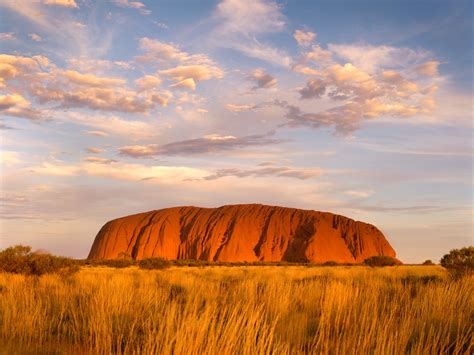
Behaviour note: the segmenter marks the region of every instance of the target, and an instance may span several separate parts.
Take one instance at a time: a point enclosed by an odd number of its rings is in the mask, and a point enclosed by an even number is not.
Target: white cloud
[[[210,37],[213,43],[218,46],[226,48],[230,48],[241,52],[247,56],[266,61],[281,66],[289,66],[291,59],[285,51],[274,47],[269,44],[263,43],[257,38],[262,34],[279,32],[285,29],[286,25],[285,18],[281,11],[280,5],[273,1],[265,0],[223,0],[217,6],[215,11],[214,18],[218,23]]]
[[[222,0],[217,6],[216,13],[223,21],[219,27],[223,34],[239,32],[245,34],[250,35],[273,32],[278,32],[284,30],[286,23],[280,7],[275,1],[255,0]]]
[[[254,81],[256,85],[251,89],[256,90],[260,88],[272,88],[277,86],[277,79],[272,76],[264,71],[263,69],[259,68],[258,68],[251,74],[249,78],[253,81]]]
[[[74,123],[93,128],[93,130],[87,131],[88,134],[100,137],[114,136],[123,137],[128,137],[134,139],[143,139],[153,137],[163,131],[164,127],[164,124],[154,121],[146,121],[126,119],[116,116],[103,115],[83,114],[76,112],[70,112],[66,115],[57,117],[56,119]]]
[[[141,15],[149,15],[151,14],[151,10],[146,9],[146,8],[145,4],[139,1],[119,0],[112,0],[113,3],[119,7],[137,9]]]
[[[63,7],[74,8],[78,8],[78,6],[75,0],[43,0],[44,4],[47,5],[53,5]]]
[[[87,147],[86,150],[88,153],[95,154],[100,154],[104,152],[105,150],[100,148],[92,147]]]
[[[139,39],[139,48],[145,52],[144,56],[137,57],[138,60],[143,61],[158,61],[162,62],[167,63],[171,61],[183,62],[189,60],[190,57],[189,54],[179,49],[178,46],[172,43],[166,43],[155,39],[151,39],[147,37]]]
[[[383,67],[395,68],[404,67],[418,63],[426,58],[430,55],[427,51],[401,47],[394,47],[382,45],[380,46],[347,44],[329,44],[328,47],[331,52],[367,72],[373,72]]]
[[[310,45],[316,38],[316,33],[310,31],[296,30],[293,35],[294,38],[297,42],[299,46],[306,47]]]
[[[171,88],[175,88],[188,89],[195,90],[196,88],[196,84],[193,78],[187,78],[185,79],[180,81],[174,84],[170,85]]]
[[[135,83],[139,89],[139,90],[143,91],[153,89],[160,85],[162,81],[158,76],[154,75],[144,75],[144,76],[136,80],[135,79]]]
[[[431,60],[433,61],[428,61],[416,67],[416,72],[420,75],[430,77],[435,77],[439,75],[438,68],[438,67],[441,63],[439,61]]]
[[[172,96],[171,92],[165,91],[160,92],[152,91],[139,92],[126,87],[127,80],[121,78],[100,76],[88,73],[83,73],[73,70],[56,69],[54,65],[49,63],[48,58],[41,56],[35,56],[31,58],[7,55],[0,55],[0,86],[7,87],[7,81],[17,79],[16,85],[6,88],[12,90],[20,83],[22,89],[42,104],[51,103],[58,103],[65,108],[80,107],[102,111],[113,111],[135,113],[147,113],[158,106],[167,106]],[[139,80],[138,84],[150,84],[149,80],[145,83]],[[28,115],[32,116],[34,112],[30,110]],[[20,114],[26,114],[25,110]],[[28,105],[24,104],[23,109]]]
[[[16,37],[14,33],[12,32],[4,32],[0,33],[0,41],[9,41],[16,40]]]
[[[18,152],[12,151],[8,151],[3,149],[1,150],[0,151],[0,165],[6,167],[8,167],[20,164],[22,160],[21,160]]]
[[[111,164],[119,162],[117,160],[105,158],[99,157],[89,156],[91,157],[86,157],[82,160],[90,163],[105,164]]]
[[[221,79],[224,75],[223,71],[219,68],[215,66],[203,65],[182,65],[170,69],[164,70],[160,70],[159,72],[161,75],[171,77],[176,83],[170,87],[181,88],[188,88],[194,90],[196,87],[196,82],[200,81],[204,81],[214,79]]]
[[[119,148],[120,154],[137,158],[151,157],[161,155],[189,155],[215,153],[219,153],[249,147],[255,147],[282,143],[282,140],[273,138],[271,133],[263,135],[253,135],[238,137],[230,135],[224,136],[216,134],[206,135],[203,137],[174,142],[162,145],[154,144],[126,146]]]
[[[373,195],[376,192],[373,190],[347,190],[343,192],[345,193],[344,194],[352,197],[363,198],[367,198]]]
[[[31,107],[30,102],[22,96],[18,94],[14,94],[12,95],[0,95],[0,114],[35,120],[41,119],[42,115],[40,111]]]
[[[256,105],[254,104],[229,104],[231,103],[225,105],[226,109],[232,112],[236,112],[234,113],[240,112],[252,110],[256,108]]]
[[[61,71],[63,70],[58,70],[54,73],[68,79],[72,83],[80,85],[96,87],[107,87],[111,86],[124,85],[127,80],[116,78],[100,77],[93,74],[83,74],[76,71],[71,70]]]
[[[38,35],[34,33],[31,33],[27,35],[31,38],[30,39],[36,42],[41,42],[42,40],[42,38]]]
[[[251,169],[231,168],[220,169],[211,175],[204,177],[205,180],[215,180],[226,177],[235,177],[239,178],[254,177],[266,177],[270,176],[290,178],[295,178],[300,180],[304,180],[322,176],[322,170],[318,168],[308,168],[286,167],[281,167],[271,166],[269,167],[264,167]]]
[[[76,165],[60,163],[46,163],[28,168],[29,172],[40,175],[62,177],[68,177],[84,175],[116,180],[135,181],[147,181],[151,183],[170,184],[174,184],[178,181],[201,179],[209,175],[208,171],[196,168],[180,166],[150,166],[139,164],[130,164],[122,163],[112,160],[101,159],[96,157],[84,158],[84,162]]]
[[[87,133],[89,135],[100,137],[105,137],[109,136],[106,132],[100,131],[88,131],[84,132]]]

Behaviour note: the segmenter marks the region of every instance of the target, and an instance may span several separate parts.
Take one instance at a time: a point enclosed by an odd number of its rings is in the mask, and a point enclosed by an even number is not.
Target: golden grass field
[[[474,290],[474,276],[456,280],[448,278],[443,268],[436,266],[401,266],[384,268],[352,267],[255,266],[220,267],[174,267],[164,270],[116,269],[100,267],[82,268],[80,272],[62,279],[58,274],[35,277],[0,273],[0,328],[1,344],[7,349],[63,349],[55,353],[193,354],[282,354],[307,353],[340,354],[440,354],[468,354],[473,352]]]

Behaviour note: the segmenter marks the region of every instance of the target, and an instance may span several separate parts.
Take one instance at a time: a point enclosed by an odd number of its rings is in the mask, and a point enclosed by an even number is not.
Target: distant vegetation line
[[[334,261],[328,261],[320,264],[307,262],[302,263],[281,261],[271,262],[266,261],[238,262],[227,262],[219,261],[215,262],[203,260],[186,260],[180,259],[170,260],[159,257],[146,258],[141,260],[132,259],[129,255],[124,254],[114,259],[75,259],[56,256],[42,252],[35,252],[28,246],[17,245],[0,251],[0,272],[5,272],[39,276],[50,273],[56,273],[67,275],[79,271],[80,267],[91,267],[100,266],[122,268],[137,266],[143,269],[163,269],[175,266],[199,267],[208,266],[302,266],[310,267],[327,266],[350,266],[363,265],[375,267],[393,266],[401,264],[398,260],[389,256],[371,256],[359,264],[349,263],[338,263]],[[459,277],[465,274],[472,274],[474,270],[474,247],[466,247],[461,249],[455,249],[441,258],[441,265],[449,270],[452,277]],[[422,265],[435,265],[431,260],[426,260]]]

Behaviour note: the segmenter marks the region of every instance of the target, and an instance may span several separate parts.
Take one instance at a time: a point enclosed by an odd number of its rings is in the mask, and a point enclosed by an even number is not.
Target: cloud
[[[99,137],[105,137],[109,136],[106,132],[100,131],[86,131],[87,134]]]
[[[383,46],[371,46],[343,45],[329,44],[329,50],[322,49],[319,45],[313,45],[310,51],[303,52],[301,58],[292,66],[291,70],[311,76],[303,87],[297,88],[301,99],[323,99],[333,106],[317,113],[303,113],[299,107],[285,103],[281,106],[285,108],[289,126],[305,125],[316,128],[333,126],[337,134],[347,135],[360,127],[364,121],[381,117],[408,117],[432,112],[436,106],[435,94],[437,89],[436,81],[438,74],[437,69],[439,61],[426,61],[421,65],[415,65],[430,54],[421,50]],[[307,66],[310,60],[318,65],[318,70]],[[352,62],[338,63],[341,58]],[[425,77],[432,78],[430,83]],[[414,68],[417,75],[413,75]]]
[[[85,86],[100,87],[107,87],[111,86],[124,85],[126,82],[126,80],[116,78],[100,77],[93,74],[82,74],[76,71],[70,70],[62,71],[60,70],[55,73],[62,76],[63,76],[69,80],[72,83]]]
[[[111,164],[119,162],[117,160],[104,158],[98,157],[86,157],[82,159],[87,162],[101,164]]]
[[[256,90],[260,88],[271,88],[276,87],[277,83],[277,79],[272,76],[264,71],[264,70],[259,68],[254,71],[249,77],[250,79],[256,83],[256,84],[252,89],[252,90]]]
[[[400,103],[387,103],[374,99],[366,99],[359,102],[351,102],[323,111],[315,113],[303,113],[299,107],[283,102],[276,102],[276,104],[286,109],[285,117],[288,121],[288,126],[308,126],[313,128],[334,127],[335,133],[342,135],[347,135],[360,128],[363,122],[367,120],[376,118],[382,115],[389,115],[397,117],[404,116],[412,116],[418,113],[422,113],[426,112],[426,107]]]
[[[27,35],[31,38],[30,39],[36,42],[41,42],[42,40],[42,38],[38,35],[34,33],[31,33]]]
[[[6,124],[2,122],[0,122],[0,130],[9,130],[14,129],[13,127],[9,126]]]
[[[308,31],[298,30],[296,30],[293,35],[294,38],[297,42],[299,46],[306,47],[310,45],[316,38],[316,33]]]
[[[6,167],[17,165],[21,163],[22,161],[19,156],[19,153],[14,151],[8,151],[3,149],[1,150],[0,151],[0,165]]]
[[[256,105],[254,104],[226,104],[226,109],[232,112],[236,112],[234,113],[240,112],[252,110],[256,108]]]
[[[112,0],[112,2],[116,5],[120,7],[127,8],[131,8],[139,10],[140,14],[145,15],[149,15],[151,14],[151,10],[146,9],[144,3],[138,1],[120,0]]]
[[[99,137],[115,136],[136,139],[144,139],[151,138],[162,132],[166,125],[156,120],[147,121],[128,119],[113,115],[96,114],[75,112],[68,112],[66,115],[62,114],[54,119],[70,123],[74,123],[80,125],[93,128],[90,130],[86,131],[87,134]]]
[[[301,96],[302,99],[319,98],[323,95],[325,94],[326,89],[326,85],[323,80],[319,79],[315,78],[317,79],[309,79],[306,84],[306,86],[300,89],[299,92]]]
[[[95,157],[84,158],[84,162],[76,165],[60,163],[44,163],[40,165],[27,168],[30,173],[47,176],[66,177],[80,176],[84,175],[116,180],[131,181],[149,181],[152,183],[169,184],[173,185],[178,181],[184,181],[201,179],[210,174],[206,170],[188,167],[176,166],[148,166],[140,164],[126,164],[107,159],[102,159]]]
[[[6,81],[14,78],[33,73],[41,72],[43,68],[49,66],[49,61],[46,57],[42,56],[38,56],[28,57],[9,55],[5,54],[0,54],[0,87],[5,87]]]
[[[215,134],[188,140],[174,142],[163,145],[154,144],[142,145],[126,146],[119,148],[120,154],[136,158],[151,157],[161,155],[188,155],[214,153],[219,153],[231,150],[282,143],[284,141],[272,137],[272,133],[262,135],[252,135],[240,137],[230,136],[223,136]]]
[[[119,148],[120,154],[125,155],[137,158],[142,157],[146,157],[153,156],[157,155],[158,149],[158,145],[152,144],[144,146],[140,145],[127,146]]]
[[[93,110],[117,112],[140,113],[145,113],[154,108],[158,104],[162,106],[167,106],[167,100],[163,98],[158,94],[144,96],[138,94],[134,91],[122,88],[111,88],[89,87],[73,88],[70,90],[66,87],[54,89],[47,89],[39,85],[31,88],[30,94],[38,98],[41,103],[59,102],[62,108],[87,108]]]
[[[11,41],[16,40],[16,37],[14,33],[12,32],[4,32],[0,33],[0,41]]]
[[[173,80],[180,81],[191,78],[195,81],[209,80],[214,78],[217,79],[221,79],[223,76],[223,72],[220,68],[204,65],[188,65],[184,66],[178,66],[172,69],[164,70],[158,72],[163,75],[170,76]]]
[[[35,109],[30,107],[30,102],[22,96],[18,94],[14,94],[12,95],[0,95],[0,114],[17,117],[24,118],[32,120],[38,120],[42,118],[42,115],[40,110]]]
[[[434,61],[428,61],[416,67],[416,72],[420,75],[428,77],[434,77],[439,75],[438,68],[438,67],[440,63],[439,61],[432,60]]]
[[[166,23],[155,21],[153,21],[154,24],[160,28],[165,29],[169,29],[169,27]]]
[[[198,64],[194,65],[186,65],[178,66],[174,68],[159,71],[160,74],[165,76],[172,77],[170,78],[176,82],[169,87],[178,88],[186,88],[194,90],[196,87],[196,83],[200,81],[205,81],[213,79],[221,79],[224,75],[223,71],[219,68],[215,66],[204,64],[205,65]]]
[[[187,89],[195,90],[196,88],[196,84],[193,78],[188,78],[183,80],[169,86],[172,88],[176,88]]]
[[[97,23],[94,20],[95,16],[84,16],[88,22],[82,23],[77,22],[78,13],[70,10],[78,7],[76,2],[72,1],[62,1],[50,2],[50,5],[55,5],[56,9],[52,6],[44,6],[44,1],[40,0],[35,1],[21,0],[13,1],[0,1],[0,5],[7,16],[11,15],[20,16],[22,20],[26,20],[25,27],[48,38],[48,52],[54,49],[54,56],[65,59],[74,55],[77,55],[93,59],[106,55],[112,44],[112,29],[103,27],[99,32]],[[68,6],[70,7],[58,13],[58,6]],[[85,2],[85,9],[90,7]]]
[[[167,91],[159,92],[152,91],[140,92],[127,88],[125,79],[119,78],[99,76],[88,73],[81,73],[74,70],[57,69],[54,65],[49,63],[48,58],[41,56],[35,56],[31,58],[7,55],[0,55],[0,86],[6,87],[7,81],[17,79],[16,85],[20,85],[21,89],[42,104],[53,103],[59,103],[61,108],[88,108],[92,110],[127,112],[131,113],[147,113],[158,105],[167,106],[173,94]],[[32,117],[36,112],[23,110],[21,114],[27,114]],[[15,109],[14,114],[19,114]],[[26,105],[22,106],[26,110]]]
[[[281,11],[281,7],[275,1],[259,0],[223,0],[217,6],[214,15],[217,24],[210,37],[214,44],[221,47],[233,49],[241,52],[247,56],[270,62],[276,65],[289,66],[291,61],[288,55],[283,51],[259,40],[258,36],[269,33],[273,33],[283,31],[286,26],[285,18]]]
[[[158,76],[154,75],[144,75],[144,76],[136,80],[135,81],[135,85],[136,84],[140,91],[144,91],[148,90],[153,89],[160,85],[162,81]]]
[[[284,30],[286,25],[284,17],[280,10],[280,6],[276,2],[260,0],[222,0],[217,6],[216,11],[217,15],[223,19],[223,23],[219,27],[223,33],[231,33],[240,32],[248,35],[274,32],[278,32]]]
[[[226,177],[236,177],[240,178],[251,177],[264,177],[271,176],[291,178],[295,178],[300,180],[304,180],[321,176],[322,172],[321,169],[315,168],[301,168],[279,167],[267,167],[252,169],[227,168],[217,170],[214,174],[204,177],[204,180],[214,180]]]
[[[94,147],[90,147],[86,148],[86,150],[88,153],[95,154],[99,154],[104,152],[104,149],[102,149]]]
[[[41,175],[54,176],[62,177],[73,176],[78,175],[81,169],[79,166],[62,164],[45,162],[37,166],[32,167],[28,168],[28,171],[37,174]]]
[[[134,58],[140,62],[144,62],[152,64],[157,63],[166,66],[173,66],[169,69],[163,69],[159,71],[159,75],[167,76],[171,78],[175,83],[170,86],[172,88],[195,90],[197,82],[212,79],[221,79],[225,73],[207,55],[201,54],[196,54],[192,55],[182,50],[175,44],[162,42],[158,40],[146,37],[139,39],[139,46],[141,50],[145,52],[144,55]]]
[[[46,5],[51,5],[63,7],[74,8],[78,8],[78,6],[75,0],[43,0],[43,3]]]
[[[427,51],[421,50],[417,50],[401,47],[394,47],[383,45],[379,46],[347,44],[329,44],[328,47],[331,52],[343,59],[350,62],[355,66],[367,72],[373,72],[382,67],[391,67],[389,68],[405,67],[421,61],[430,55]]]
[[[344,194],[352,197],[361,198],[367,198],[373,195],[376,192],[373,190],[347,190],[343,192]]]
[[[151,39],[147,37],[139,39],[139,48],[145,52],[144,56],[137,57],[138,60],[146,62],[153,61],[158,61],[163,63],[167,63],[171,61],[185,62],[190,60],[190,55],[187,53],[179,49],[178,46],[172,43],[166,43],[155,39]]]
[[[93,73],[96,72],[101,72],[113,69],[117,69],[128,70],[133,69],[132,63],[124,61],[114,61],[102,59],[93,59],[85,57],[75,57],[67,59],[68,66],[76,70],[79,70],[83,72]]]
[[[146,37],[144,37],[139,39],[139,47],[144,53],[143,55],[135,57],[135,61],[151,64],[156,64],[168,66],[179,64],[188,65],[217,66],[216,63],[205,54],[190,54],[180,49],[179,46],[173,43],[168,43]]]

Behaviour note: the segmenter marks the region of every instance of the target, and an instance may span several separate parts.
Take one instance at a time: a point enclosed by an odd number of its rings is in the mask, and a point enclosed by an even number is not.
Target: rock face
[[[332,261],[350,263],[361,262],[370,256],[381,255],[395,257],[395,252],[383,235],[375,226],[330,213],[254,204],[248,205],[230,205],[217,208],[177,207],[147,212],[124,217],[110,221],[103,226],[96,237],[89,255],[89,259],[112,259],[125,254],[137,259],[152,257],[163,257],[169,259],[194,259],[212,261],[260,261],[319,262]]]

